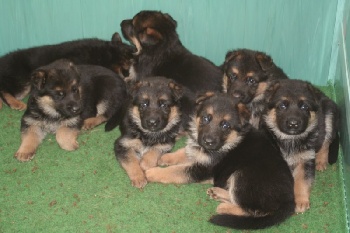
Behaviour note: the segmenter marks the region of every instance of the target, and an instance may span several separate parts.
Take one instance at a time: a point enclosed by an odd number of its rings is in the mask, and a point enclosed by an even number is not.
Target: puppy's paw
[[[98,124],[95,119],[96,118],[87,118],[89,119],[85,119],[84,122],[82,129],[85,130],[89,130],[97,126]]]
[[[298,213],[303,213],[309,209],[310,209],[310,204],[309,200],[297,200],[296,198],[295,202],[296,202],[295,212]]]
[[[160,175],[158,175],[162,173],[162,168],[156,167],[153,168],[149,169],[145,171],[146,179],[150,182],[161,182],[162,180]]]
[[[15,101],[17,102],[14,102],[10,104],[11,109],[18,110],[20,110],[21,111],[26,109],[27,107],[28,106],[24,103],[20,101]]]
[[[316,170],[319,171],[325,171],[327,168],[327,163],[321,162],[317,162],[316,160]]]
[[[73,151],[79,148],[79,145],[77,141],[75,140],[73,141],[66,141],[65,143],[61,143],[59,144],[62,149],[69,151]]]
[[[34,156],[35,155],[35,151],[31,152],[25,152],[17,151],[15,155],[13,156],[17,159],[22,162],[30,161]]]
[[[168,153],[161,156],[161,157],[158,161],[158,165],[161,166],[168,166],[177,164],[177,162],[174,157],[172,153]]]
[[[131,181],[132,186],[133,186],[140,189],[144,188],[147,184],[147,180],[145,176],[144,175],[142,176],[135,176],[131,178],[130,177]]]
[[[143,171],[145,171],[149,169],[153,168],[157,166],[157,161],[154,162],[149,160],[141,160],[140,164],[140,168],[141,167]]]

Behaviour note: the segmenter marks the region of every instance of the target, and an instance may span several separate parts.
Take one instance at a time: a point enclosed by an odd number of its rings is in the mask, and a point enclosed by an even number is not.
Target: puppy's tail
[[[340,137],[339,139],[339,135],[338,132],[335,136],[334,140],[331,143],[329,147],[329,153],[328,160],[329,164],[334,164],[337,160],[338,159],[339,145],[340,141],[339,143]]]
[[[278,210],[270,215],[260,217],[246,216],[241,216],[225,214],[215,215],[211,217],[210,222],[214,224],[226,227],[243,230],[246,229],[252,229],[250,230],[267,228],[281,223],[293,214],[295,210],[295,204],[296,203],[292,202],[287,203]]]

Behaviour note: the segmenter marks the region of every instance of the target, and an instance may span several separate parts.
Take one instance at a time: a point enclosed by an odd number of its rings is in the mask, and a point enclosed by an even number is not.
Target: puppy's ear
[[[255,56],[256,60],[259,64],[262,69],[263,70],[265,71],[273,67],[274,64],[272,58],[266,54],[262,52],[257,52]]]
[[[113,44],[117,44],[122,43],[122,41],[121,37],[118,32],[115,32],[112,36],[111,41]]]
[[[231,60],[232,60],[241,54],[240,51],[236,50],[232,51],[231,51],[226,54],[225,59],[225,63],[226,63]]]
[[[201,95],[198,96],[196,100],[196,105],[201,105],[203,102],[204,101],[210,98],[216,94],[213,92],[206,92],[205,94]]]
[[[31,83],[34,88],[38,90],[41,90],[44,86],[46,82],[47,76],[46,72],[43,70],[35,70],[31,75]]]
[[[172,91],[173,96],[175,97],[175,101],[177,101],[182,97],[184,93],[183,92],[183,87],[180,85],[172,81],[169,82],[169,87]]]
[[[177,22],[171,17],[172,16],[166,13],[163,14],[166,19],[168,19],[169,22],[173,24],[172,25],[176,28],[177,26]]]

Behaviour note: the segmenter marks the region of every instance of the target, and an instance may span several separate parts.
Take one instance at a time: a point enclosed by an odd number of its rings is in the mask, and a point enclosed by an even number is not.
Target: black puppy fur
[[[212,198],[222,202],[217,209],[218,215],[213,216],[210,221],[215,224],[238,229],[259,229],[269,227],[280,223],[293,214],[295,207],[293,191],[293,177],[277,146],[268,133],[256,130],[247,123],[250,115],[242,104],[237,104],[238,100],[223,94],[214,95],[210,93],[198,99],[197,111],[191,123],[191,132],[186,147],[178,152],[165,154],[168,165],[172,156],[176,161],[180,153],[185,153],[187,157],[182,163],[164,168],[159,167],[146,170],[146,176],[149,182],[174,183],[181,183],[200,182],[213,179],[214,187],[208,189],[207,193]]]
[[[124,37],[137,47],[137,51],[133,64],[130,70],[130,78],[138,80],[150,76],[164,76],[173,80],[185,87],[184,94],[188,100],[183,104],[183,114],[189,115],[194,107],[195,97],[199,92],[214,91],[221,91],[222,87],[222,73],[221,69],[208,60],[192,53],[183,46],[176,31],[177,22],[168,14],[157,11],[141,11],[131,19],[124,20],[121,24],[122,33]]]
[[[274,83],[266,94],[268,102],[266,113],[264,113],[264,122],[276,139],[281,150],[284,158],[287,162],[292,172],[295,183],[295,190],[296,212],[303,212],[310,208],[310,203],[309,199],[311,188],[315,174],[315,168],[322,171],[326,168],[328,160],[334,163],[337,159],[339,143],[338,137],[339,125],[339,112],[336,104],[308,82],[299,80],[279,80]],[[328,150],[331,143],[330,155]],[[317,164],[315,167],[315,159]]]
[[[0,57],[0,109],[3,101],[13,109],[22,110],[26,109],[26,104],[18,100],[23,98],[30,92],[30,74],[36,69],[51,63],[59,59],[65,58],[70,60],[76,64],[87,64],[103,66],[112,70],[119,74],[127,72],[131,63],[132,55],[134,49],[131,45],[123,44],[117,32],[112,36],[112,41],[107,41],[96,39],[85,39],[66,42],[59,44],[41,46],[25,49],[17,50]]]
[[[150,77],[146,79],[130,83],[129,90],[130,99],[126,109],[124,119],[120,127],[121,135],[115,142],[115,154],[117,159],[128,174],[133,186],[138,188],[142,188],[148,183],[143,172],[146,170],[157,165],[157,161],[161,155],[170,151],[175,143],[181,124],[181,109],[180,100],[183,94],[183,90],[181,86],[173,81],[162,77]]]
[[[241,102],[247,105],[252,113],[250,122],[254,127],[259,128],[261,115],[266,105],[265,100],[265,93],[271,81],[278,79],[288,79],[287,75],[274,63],[271,57],[263,52],[246,49],[239,49],[237,50],[229,51],[226,55],[224,64],[222,66],[224,71],[223,84],[223,92],[227,93],[234,98],[238,98]]]
[[[50,64],[39,68],[32,73],[32,91],[28,101],[28,107],[22,117],[21,124],[22,142],[15,156],[19,161],[27,161],[33,158],[37,148],[47,133],[55,133],[57,141],[61,148],[70,151],[78,148],[77,137],[81,128],[89,129],[107,120],[106,130],[110,130],[119,123],[118,115],[120,115],[122,110],[122,105],[126,100],[126,88],[123,80],[114,72],[104,67],[89,65],[76,66],[68,60],[62,59]]]

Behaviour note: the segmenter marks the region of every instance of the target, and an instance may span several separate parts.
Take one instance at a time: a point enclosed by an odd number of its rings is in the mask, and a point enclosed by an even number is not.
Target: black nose
[[[150,127],[157,127],[160,121],[158,120],[160,119],[148,119],[147,121],[147,125]]]
[[[245,96],[244,95],[241,91],[234,91],[232,95],[234,98],[243,99],[244,99]]]
[[[80,112],[81,108],[79,105],[75,104],[72,104],[68,105],[68,110],[72,112],[72,113],[76,113]]]
[[[287,127],[290,129],[298,129],[300,125],[300,121],[299,121],[295,119],[291,119],[287,121]]]
[[[209,136],[204,136],[203,138],[203,142],[208,146],[213,146],[215,143],[215,139]]]

